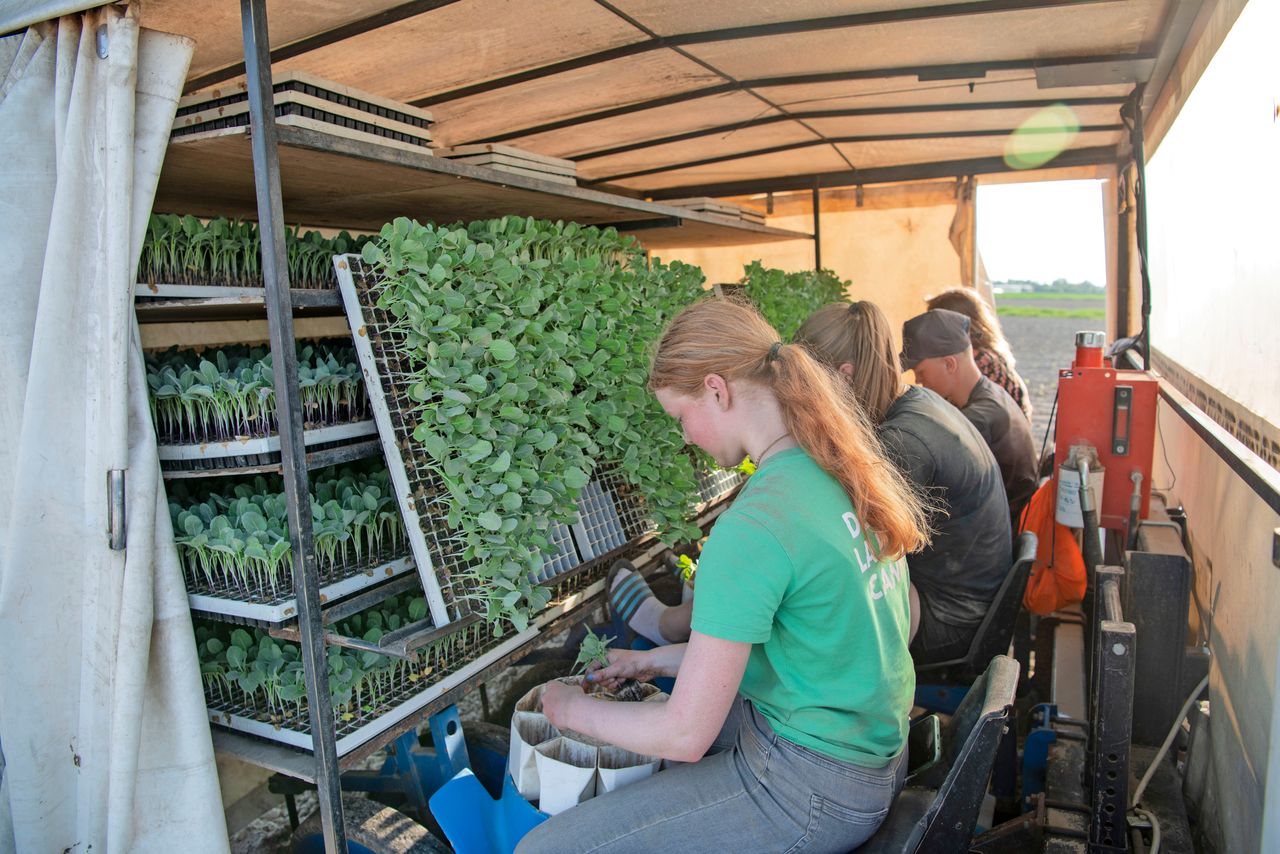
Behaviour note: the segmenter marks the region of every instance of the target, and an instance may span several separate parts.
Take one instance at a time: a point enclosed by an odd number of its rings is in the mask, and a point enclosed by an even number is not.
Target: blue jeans
[[[721,733],[708,755],[698,762],[670,768],[650,778],[576,806],[538,826],[521,841],[516,854],[584,852],[789,852],[847,852],[866,841],[880,826],[903,783],[906,769],[906,750],[878,770],[838,760],[780,737],[750,702],[740,697],[732,708]]]

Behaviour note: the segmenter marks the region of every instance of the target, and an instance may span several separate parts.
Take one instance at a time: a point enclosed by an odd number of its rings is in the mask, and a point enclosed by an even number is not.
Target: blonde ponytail
[[[925,509],[919,497],[895,467],[886,460],[879,443],[844,379],[818,362],[803,346],[781,344],[778,334],[753,307],[733,299],[707,299],[684,310],[665,328],[652,361],[649,384],[652,390],[667,388],[691,396],[701,393],[705,377],[714,373],[730,381],[748,381],[770,389],[778,401],[787,430],[821,467],[840,482],[864,526],[875,532],[881,557],[895,557],[921,549],[929,542]]]

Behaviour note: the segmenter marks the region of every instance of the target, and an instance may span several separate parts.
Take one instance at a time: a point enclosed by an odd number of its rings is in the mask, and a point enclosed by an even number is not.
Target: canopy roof
[[[1035,145],[1062,151],[1050,166],[1115,162],[1127,138],[1119,110],[1137,83],[1150,81],[1148,107],[1168,73],[1199,4],[1167,0],[789,0],[785,3],[733,0],[549,0],[515,3],[504,0],[378,0],[356,4],[334,0],[274,0],[268,4],[274,70],[298,70],[434,111],[437,145],[500,142],[576,161],[582,184],[653,198],[719,195],[1003,171],[1012,132],[1050,104],[1064,103],[1076,132],[1032,134]],[[150,0],[144,7],[144,24],[197,39],[188,92],[236,80],[244,74],[238,4],[194,4],[187,0]]]

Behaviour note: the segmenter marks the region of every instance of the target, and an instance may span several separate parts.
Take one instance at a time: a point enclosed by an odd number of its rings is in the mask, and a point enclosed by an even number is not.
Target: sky
[[[1071,282],[1087,281],[1105,286],[1105,254],[1101,183],[1095,179],[1017,184],[979,185],[977,213],[979,250],[991,281],[1023,279],[1047,283],[1063,278]]]

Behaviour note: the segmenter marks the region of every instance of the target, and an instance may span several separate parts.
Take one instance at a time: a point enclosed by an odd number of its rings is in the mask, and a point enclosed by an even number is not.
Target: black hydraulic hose
[[[1135,223],[1135,238],[1139,260],[1141,294],[1142,298],[1141,311],[1142,320],[1139,335],[1144,370],[1149,370],[1151,361],[1150,334],[1151,292],[1148,258],[1148,244],[1146,198],[1145,151],[1145,130],[1142,103],[1145,92],[1145,84],[1140,83],[1135,88],[1130,99],[1122,109],[1121,116],[1130,131],[1130,141],[1136,176],[1134,189]]]
[[[1082,455],[1078,462],[1078,469],[1080,477],[1080,501],[1083,529],[1082,553],[1088,577],[1092,578],[1098,566],[1103,563],[1099,538],[1099,518],[1089,486],[1089,463]]]

